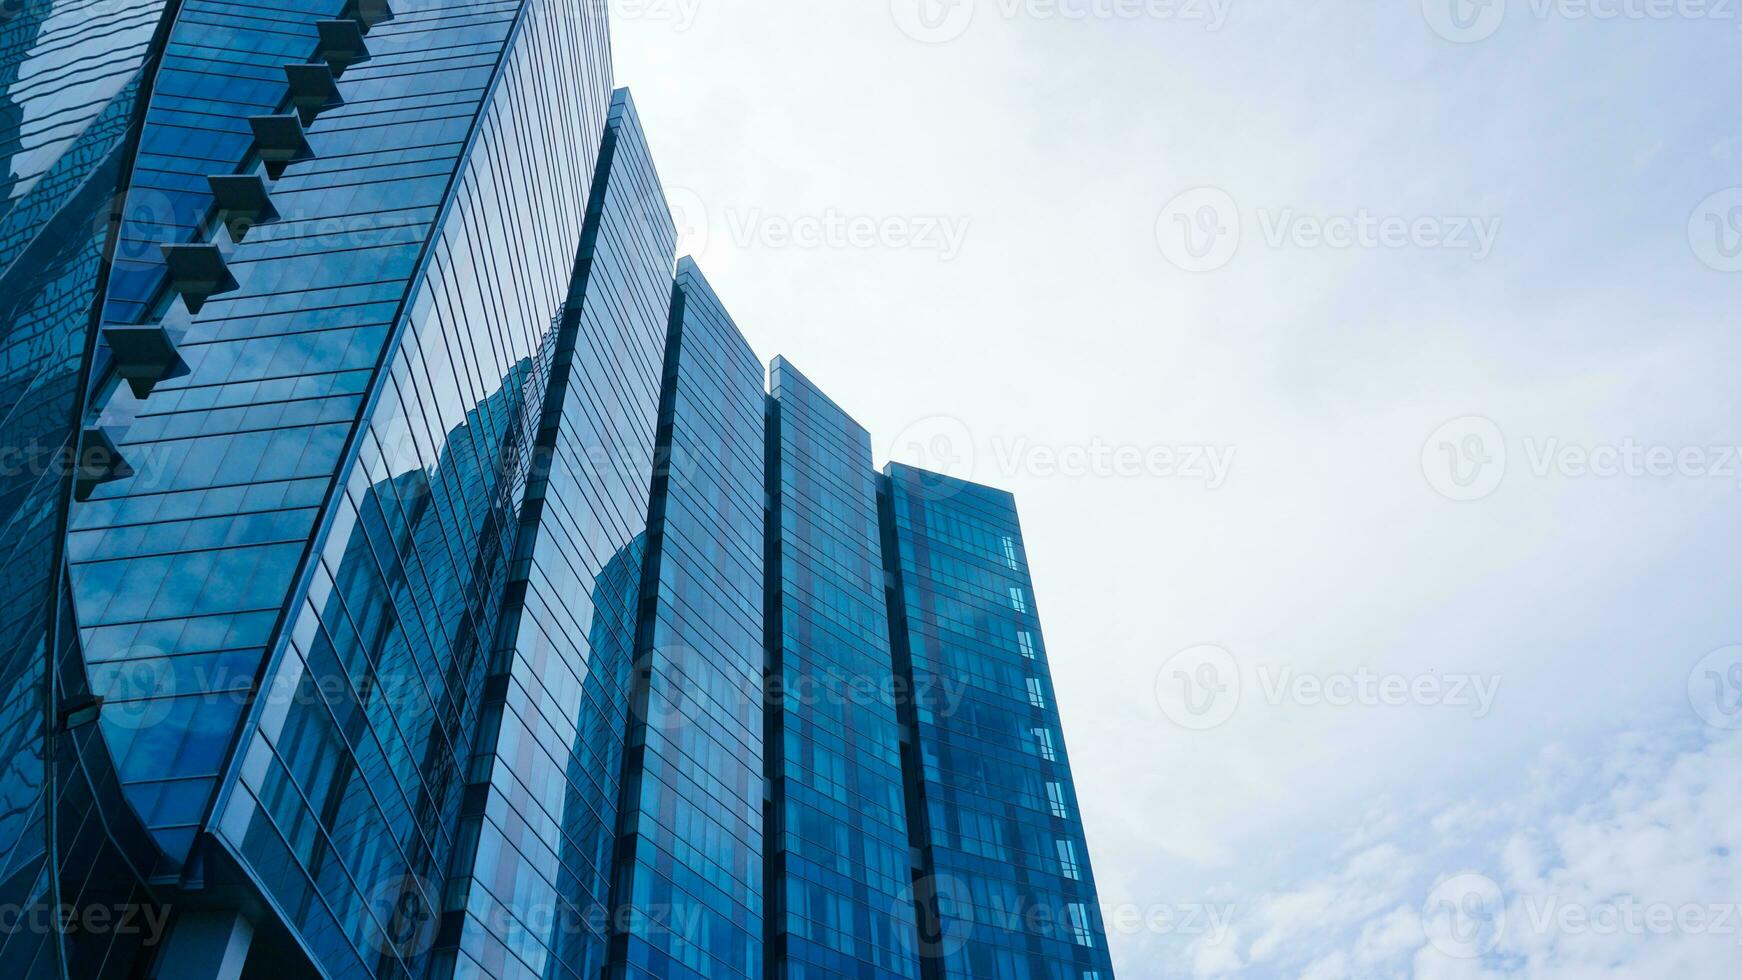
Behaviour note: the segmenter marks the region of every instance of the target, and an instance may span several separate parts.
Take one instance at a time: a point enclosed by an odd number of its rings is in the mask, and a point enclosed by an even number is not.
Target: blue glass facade
[[[997,977],[1012,980],[1105,980],[1113,976],[1110,959],[1013,498],[1004,492],[891,463],[886,469],[883,490],[884,555],[892,581],[896,658],[914,693],[907,705],[913,755],[907,767],[915,846],[922,852],[924,876],[916,889],[927,978]]]
[[[884,588],[877,497],[869,434],[785,360],[777,358],[772,365],[768,431],[770,500],[768,768],[772,794],[769,823],[770,977],[797,980],[844,977],[883,980],[918,976],[917,940],[911,906],[912,879],[901,765],[901,741]]]
[[[439,937],[455,976],[596,978],[603,964],[608,922],[597,913],[608,900],[640,578],[647,544],[647,507],[676,234],[628,93],[619,91],[612,105],[571,290],[560,317],[508,595],[486,685],[482,735],[473,755],[459,852],[453,864],[443,909],[460,919]]]
[[[228,693],[253,687],[295,691],[289,635],[313,636],[330,589],[349,575],[336,566],[361,516],[363,488],[418,466],[435,475],[449,433],[512,378],[511,367],[533,351],[561,294],[572,253],[555,213],[519,214],[501,199],[516,179],[489,150],[528,139],[511,101],[496,99],[487,121],[485,94],[534,60],[530,40],[510,33],[548,30],[543,6],[426,2],[368,32],[370,59],[342,73],[343,102],[308,125],[309,158],[271,178],[249,119],[281,108],[287,98],[286,62],[307,62],[321,49],[319,23],[343,12],[343,3],[290,3],[270,7],[188,2],[176,17],[143,132],[105,309],[104,323],[162,322],[186,369],[144,396],[111,380],[96,391],[95,424],[112,434],[135,475],[100,486],[74,513],[68,549],[85,650],[99,695],[130,708],[102,722],[130,795],[167,855],[185,858],[210,805],[249,699]],[[214,221],[209,176],[260,176],[277,219],[245,236]],[[195,304],[171,278],[162,246],[205,240],[221,254],[232,286]],[[471,254],[535,218],[552,225],[520,267],[497,267]],[[587,186],[589,152],[577,151],[569,166],[522,167],[528,180]],[[578,242],[579,203],[567,216],[567,241]],[[366,873],[334,888],[366,892],[372,883]],[[402,569],[389,565],[378,593],[390,594]],[[366,770],[372,747],[350,746]],[[378,748],[388,758],[407,750],[388,742]],[[313,839],[299,845],[313,854],[329,842]],[[455,516],[457,545],[471,533]],[[282,720],[262,717],[268,735]],[[482,284],[513,284],[504,294]]]
[[[136,142],[131,137],[163,42],[164,0],[107,3],[43,2],[7,7],[0,26],[0,426],[0,706],[0,906],[16,911],[17,922],[46,924],[57,907],[159,910],[145,884],[155,861],[155,852],[120,795],[111,758],[94,725],[66,725],[59,706],[89,702],[89,689],[64,581],[63,548],[81,393],[96,298],[103,290],[110,225]],[[145,940],[138,934],[12,927],[0,934],[0,966],[18,977],[107,976],[120,974]]]
[[[207,302],[197,320],[226,316],[226,346],[188,358],[196,376],[215,363],[228,393],[241,373],[292,377],[239,387],[252,400],[282,399],[301,426],[273,425],[266,438],[288,441],[265,487],[260,472],[238,474],[278,515],[305,502],[322,525],[249,717],[250,730],[218,805],[216,831],[330,977],[426,977],[451,968],[434,935],[449,873],[459,861],[458,892],[477,877],[469,863],[484,840],[478,784],[491,782],[485,705],[509,696],[501,680],[514,672],[493,649],[516,556],[516,537],[559,344],[557,310],[567,302],[609,98],[601,11],[572,3],[441,3],[410,4],[368,32],[369,59],[343,70],[340,106],[320,113],[306,133],[315,158],[291,165],[271,187],[278,220],[248,235],[230,262],[241,287]],[[360,232],[322,239],[322,229],[353,222]]]
[[[640,629],[613,909],[620,910],[608,976],[684,980],[762,976],[763,642],[763,368],[693,261],[679,263],[672,302],[657,445],[660,463],[653,486],[643,610]]]
[[[1032,607],[987,605],[986,588],[1029,588],[1009,499],[970,487],[933,506],[872,469],[869,435],[787,362],[762,363],[693,261],[674,257],[676,233],[633,101],[611,87],[605,5],[544,0],[38,0],[0,18],[0,442],[0,694],[0,906],[105,908],[147,929],[0,928],[0,969],[28,980],[120,976],[394,978],[769,978],[1110,977],[1101,936],[1003,934],[936,894],[953,878],[995,907],[1009,895],[1093,912],[1093,889]],[[973,944],[945,956],[927,940],[942,915],[976,923]],[[978,520],[1009,545],[961,550],[955,536]],[[967,689],[959,715],[909,693]]]

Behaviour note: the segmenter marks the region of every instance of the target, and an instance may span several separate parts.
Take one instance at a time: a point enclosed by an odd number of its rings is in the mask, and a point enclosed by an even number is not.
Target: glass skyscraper
[[[769,406],[770,581],[769,650],[770,813],[771,977],[899,978],[920,975],[912,895],[913,876],[901,766],[901,732],[886,605],[875,473],[869,434],[783,358],[772,366]]]
[[[923,854],[924,884],[918,894],[929,978],[1007,977],[1016,980],[1104,980],[1112,970],[1036,607],[1014,499],[1004,492],[891,463],[882,482],[884,557],[890,574],[897,669],[914,693],[907,716],[912,737],[907,772],[912,839]]]
[[[594,0],[31,0],[0,20],[0,509],[7,557],[0,583],[0,747],[0,925],[0,968],[23,980],[100,978],[681,978],[1106,980],[1112,972],[1014,507],[1007,494],[901,467],[876,472],[868,433],[784,359],[765,367],[695,263],[675,256],[677,236],[633,100],[611,86],[605,5]]]

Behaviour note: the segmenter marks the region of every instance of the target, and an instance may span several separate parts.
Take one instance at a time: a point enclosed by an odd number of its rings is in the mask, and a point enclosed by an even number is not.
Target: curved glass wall
[[[105,745],[86,716],[63,728],[61,709],[88,694],[73,613],[61,580],[62,544],[85,361],[116,201],[133,147],[140,96],[147,90],[166,12],[165,0],[40,1],[9,6],[0,22],[0,406],[0,617],[0,867],[0,905],[19,910],[18,927],[0,934],[0,969],[19,977],[104,976],[121,968],[145,935],[113,928],[66,932],[55,915],[62,906],[120,916],[156,909],[141,884],[155,857],[120,798]]]

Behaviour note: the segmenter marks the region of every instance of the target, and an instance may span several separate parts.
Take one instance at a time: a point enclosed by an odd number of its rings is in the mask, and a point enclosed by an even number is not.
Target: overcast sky
[[[1742,831],[1742,647],[1742,359],[1742,4],[1729,0],[1283,2],[1178,0],[613,0],[618,81],[632,87],[689,249],[764,359],[782,353],[871,429],[880,454],[943,469],[1017,493],[1118,972],[1124,978],[1724,978],[1742,955]]]

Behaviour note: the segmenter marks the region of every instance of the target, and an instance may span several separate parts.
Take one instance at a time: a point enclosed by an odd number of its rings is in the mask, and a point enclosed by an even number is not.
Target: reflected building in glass
[[[612,909],[619,920],[608,977],[686,980],[759,976],[762,960],[763,878],[763,742],[761,689],[763,674],[763,367],[692,261],[680,262],[671,301],[644,586]]]
[[[870,435],[784,359],[767,369],[678,239],[633,100],[611,84],[605,5],[544,0],[290,0],[268,5],[191,0],[38,0],[0,22],[0,508],[8,557],[1,585],[0,904],[22,914],[0,929],[0,968],[25,980],[104,978],[683,978],[1104,980],[1112,975],[1012,502],[1000,492],[873,464]],[[1056,912],[1043,931],[1002,915],[1015,902]]]

